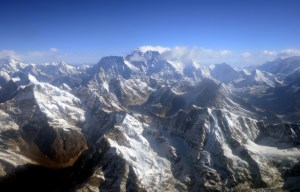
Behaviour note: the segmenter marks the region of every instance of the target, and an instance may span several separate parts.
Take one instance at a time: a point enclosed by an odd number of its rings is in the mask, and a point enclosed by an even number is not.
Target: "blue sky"
[[[53,60],[65,60],[72,63],[95,63],[104,55],[124,55],[138,47],[147,45],[167,47],[174,51],[183,50],[185,54],[194,55],[199,62],[207,62],[258,63],[284,55],[300,55],[300,0],[208,0],[204,1],[196,0],[113,0],[2,0],[0,7],[0,57],[8,56],[17,57],[32,62],[41,62]]]

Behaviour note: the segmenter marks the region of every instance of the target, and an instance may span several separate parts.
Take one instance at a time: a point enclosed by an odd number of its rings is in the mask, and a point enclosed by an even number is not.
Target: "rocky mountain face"
[[[299,81],[300,59],[296,57],[270,62],[252,69],[235,69],[227,64],[212,65],[206,68],[197,64],[165,60],[159,52],[138,49],[125,57],[110,56],[102,58],[97,64],[90,66],[73,66],[65,63],[39,64],[28,64],[12,59],[0,59],[0,191],[75,191],[79,192],[94,191],[261,191],[300,191],[300,85]]]

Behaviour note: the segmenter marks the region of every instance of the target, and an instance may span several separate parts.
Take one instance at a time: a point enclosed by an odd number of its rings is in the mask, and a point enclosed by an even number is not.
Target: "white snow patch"
[[[255,75],[254,80],[258,82],[265,83],[270,86],[274,86],[274,83],[269,79],[271,78],[266,77],[267,73],[266,75],[262,72],[260,70],[256,70],[255,73]]]
[[[102,85],[104,89],[108,92],[109,92],[109,86],[107,81],[105,81]]]
[[[124,59],[124,62],[127,67],[133,71],[137,72],[138,71],[140,70],[127,60]]]
[[[39,84],[39,80],[38,82],[37,80],[33,75],[29,74],[28,77],[29,81],[33,84]]]
[[[175,69],[178,73],[183,74],[183,63],[179,61],[175,61],[167,60],[167,62],[171,64]]]
[[[209,69],[212,70],[217,66],[214,65],[209,65]]]
[[[259,145],[255,143],[250,140],[248,140],[247,143],[246,148],[250,151],[257,154],[262,154],[271,157],[281,158],[290,157],[298,158],[300,155],[300,149],[296,147],[291,148],[287,149],[279,149],[274,146],[274,147],[269,146]]]
[[[196,68],[194,69],[199,69],[201,67],[200,63],[196,62],[197,61],[192,61],[192,65]]]
[[[15,77],[11,79],[15,82],[19,82],[21,80],[20,77]]]
[[[147,188],[155,188],[155,186],[160,186],[166,177],[166,170],[171,170],[171,166],[170,162],[166,159],[161,157],[154,151],[152,149],[147,139],[144,138],[142,133],[143,133],[144,128],[149,126],[146,124],[142,124],[132,116],[127,113],[122,123],[114,127],[121,131],[124,135],[126,139],[130,146],[119,145],[117,142],[109,138],[108,139],[112,147],[116,147],[116,152],[120,154],[125,160],[131,164],[135,172],[143,185]]]

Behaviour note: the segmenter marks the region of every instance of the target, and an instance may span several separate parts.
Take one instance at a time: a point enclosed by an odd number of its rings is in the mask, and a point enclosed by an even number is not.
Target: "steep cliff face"
[[[299,112],[298,105],[300,100],[294,83],[288,77],[293,74],[279,74],[281,76],[256,69],[249,73],[234,69],[226,64],[212,66],[208,68],[200,67],[195,64],[167,61],[156,51],[138,50],[125,57],[104,57],[96,66],[86,67],[73,67],[62,62],[58,64],[32,65],[13,60],[0,62],[0,189],[10,191],[26,190],[31,191],[164,191],[238,191],[261,190],[279,191],[284,190],[299,190],[300,173],[299,168],[300,156],[299,143],[300,139]],[[289,100],[283,103],[282,97]],[[290,67],[297,66],[294,62]]]

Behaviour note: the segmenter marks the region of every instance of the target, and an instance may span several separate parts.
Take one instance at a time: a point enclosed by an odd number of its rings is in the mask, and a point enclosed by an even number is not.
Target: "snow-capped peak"
[[[72,123],[75,122],[83,122],[85,118],[84,115],[84,111],[80,107],[82,102],[76,97],[68,92],[51,85],[51,84],[39,82],[36,78],[31,75],[28,75],[29,80],[35,85],[33,89],[34,97],[40,108],[42,112],[46,114],[48,118],[50,124],[54,124],[60,126],[69,128],[73,128]]]
[[[266,72],[262,72],[262,71],[256,69],[253,73],[252,75],[253,75],[255,81],[259,83],[264,83],[270,86],[274,86],[274,82],[272,80],[275,78],[272,75]]]

